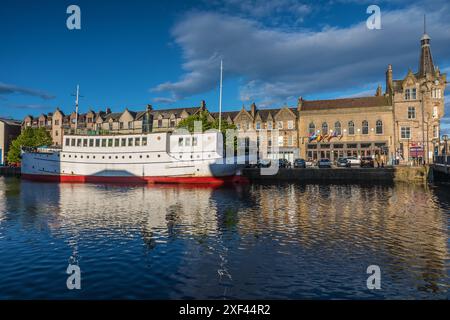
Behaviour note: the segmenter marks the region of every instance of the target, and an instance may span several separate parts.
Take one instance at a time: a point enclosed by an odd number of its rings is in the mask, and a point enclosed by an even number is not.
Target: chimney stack
[[[393,84],[393,75],[392,66],[390,63],[386,72],[386,94],[392,94]]]
[[[251,105],[251,111],[250,109],[252,117],[255,117],[256,113],[256,105],[257,104],[253,103]]]
[[[202,100],[201,103],[200,107],[202,110],[202,111],[206,110],[206,104],[205,100]]]
[[[297,110],[300,111],[301,111],[303,104],[303,99],[301,95],[298,99]]]

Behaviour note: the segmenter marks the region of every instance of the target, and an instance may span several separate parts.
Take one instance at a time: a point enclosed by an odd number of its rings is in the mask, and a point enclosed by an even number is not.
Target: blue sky
[[[423,13],[427,14],[428,32],[432,38],[432,50],[435,62],[443,71],[450,71],[450,4],[446,0],[420,1],[370,1],[334,0],[312,1],[282,0],[124,1],[104,0],[42,1],[2,0],[0,7],[0,116],[22,119],[26,115],[53,111],[57,106],[66,112],[74,110],[74,99],[71,95],[79,82],[83,97],[80,101],[80,111],[110,108],[119,111],[127,107],[132,110],[140,110],[150,103],[156,108],[197,106],[203,98],[211,110],[217,110],[220,59],[224,59],[224,110],[239,109],[244,103],[247,107],[254,101],[260,108],[294,104],[299,96],[309,99],[372,95],[378,83],[383,85],[386,66],[390,63],[394,66],[394,77],[403,78],[409,68],[416,72],[419,58]],[[366,29],[367,8],[371,3],[381,7],[382,30]],[[71,3],[81,7],[81,30],[66,29],[67,8]],[[448,128],[450,107],[447,101],[447,118],[442,122]]]

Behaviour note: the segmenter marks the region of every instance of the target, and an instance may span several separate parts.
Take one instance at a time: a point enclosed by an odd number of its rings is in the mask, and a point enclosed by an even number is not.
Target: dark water
[[[0,298],[54,298],[58,299],[77,298],[204,298],[213,299],[236,298],[343,299],[390,298],[413,299],[449,299],[450,265],[449,261],[450,187],[425,188],[408,185],[386,186],[252,185],[239,188],[190,188],[173,186],[157,187],[35,183],[0,177]],[[81,290],[68,290],[66,284],[68,263],[77,264],[81,267]],[[378,265],[381,269],[381,290],[369,290],[366,285],[368,265]]]

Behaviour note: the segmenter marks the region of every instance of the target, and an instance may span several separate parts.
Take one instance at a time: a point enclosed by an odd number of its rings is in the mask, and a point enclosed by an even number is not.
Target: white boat
[[[244,180],[239,176],[240,166],[234,157],[224,158],[223,151],[223,138],[221,133],[217,132],[174,134],[162,132],[156,133],[125,135],[103,135],[99,136],[65,135],[62,149],[40,148],[22,151],[22,165],[21,172],[24,179],[44,181],[77,182],[161,183],[208,183],[221,184],[231,182],[238,182]]]

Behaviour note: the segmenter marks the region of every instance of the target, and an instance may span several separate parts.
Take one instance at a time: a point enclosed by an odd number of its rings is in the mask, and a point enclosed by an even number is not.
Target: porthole
[[[97,157],[93,156],[93,160],[94,159]]]
[[[142,159],[142,155],[140,155],[141,160]]]
[[[89,156],[86,156],[87,159],[89,159]]]
[[[157,140],[160,140],[162,138],[159,136],[157,136]]]
[[[69,158],[71,158],[71,155],[69,155]]]
[[[125,156],[122,156],[122,159],[125,159]]]
[[[83,156],[79,157],[82,159],[83,159]]]
[[[149,155],[145,156],[148,158],[149,158]],[[159,155],[158,156],[159,158]]]
[[[102,156],[102,159],[105,159],[105,156]]]
[[[182,155],[179,156],[181,160],[182,156]]]
[[[111,159],[111,156],[109,156],[109,159]]]
[[[160,158],[160,155],[158,153],[158,158]]]
[[[77,158],[77,155],[75,155],[74,158]]]
[[[190,157],[192,160],[193,156],[193,155],[191,155]]]
[[[62,156],[65,157],[65,155]]]
[[[118,159],[118,156],[115,156],[115,159]]]
[[[130,159],[133,157],[130,155],[129,158]]]

